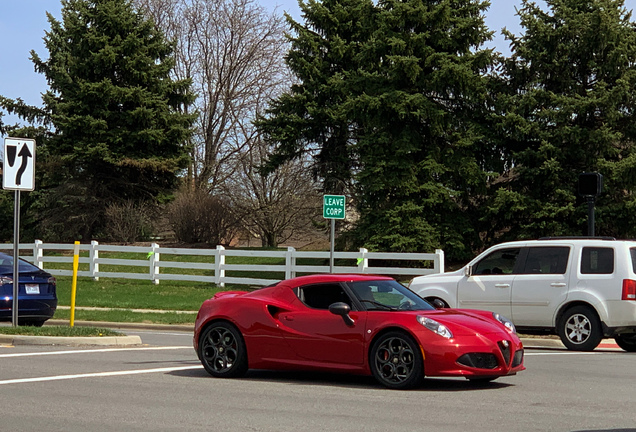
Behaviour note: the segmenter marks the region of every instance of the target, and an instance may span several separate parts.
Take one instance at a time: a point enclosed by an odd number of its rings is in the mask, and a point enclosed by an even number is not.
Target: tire
[[[201,334],[199,341],[199,357],[206,371],[212,376],[222,378],[231,378],[243,376],[246,372],[248,368],[246,347],[242,336],[239,330],[234,326],[227,322],[216,322],[205,328]]]
[[[18,321],[18,325],[21,326],[42,327],[44,324],[46,320],[36,319],[19,319]]]
[[[444,305],[440,307],[443,308],[448,308],[450,307],[447,302],[437,297],[428,297],[424,299],[428,302],[428,303],[437,308],[439,308],[434,304],[436,301],[441,302],[440,305]]]
[[[619,347],[628,352],[636,352],[636,334],[627,334],[625,335],[616,335],[614,339]]]
[[[377,381],[384,386],[391,389],[404,390],[413,388],[422,383],[424,372],[423,357],[419,346],[412,337],[402,331],[391,331],[381,336],[373,343],[369,352],[369,363],[372,374]]]
[[[600,321],[595,312],[589,306],[576,306],[567,310],[560,319],[557,331],[563,343],[568,349],[578,351],[591,351],[595,349],[602,339],[603,335]]]

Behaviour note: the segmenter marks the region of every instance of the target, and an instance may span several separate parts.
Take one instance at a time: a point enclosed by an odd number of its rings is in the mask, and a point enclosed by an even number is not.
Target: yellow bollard
[[[71,293],[71,297],[70,320],[70,327],[74,327],[74,320],[75,306],[77,283],[77,277],[79,262],[79,250],[80,242],[76,240],[74,244],[73,267],[73,271]]]

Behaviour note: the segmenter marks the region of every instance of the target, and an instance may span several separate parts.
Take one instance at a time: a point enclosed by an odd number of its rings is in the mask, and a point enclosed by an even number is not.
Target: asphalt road
[[[636,369],[636,355],[616,350],[598,350],[592,353],[576,353],[558,349],[526,349],[526,372],[478,387],[462,379],[427,379],[423,387],[413,391],[390,391],[378,386],[371,378],[324,374],[250,372],[246,378],[233,380],[212,379],[203,371],[192,348],[191,333],[142,331],[127,331],[141,336],[144,346],[125,348],[80,348],[53,346],[0,346],[0,393],[4,404],[0,431],[278,431],[489,431],[577,431],[636,430],[636,388],[633,376]]]

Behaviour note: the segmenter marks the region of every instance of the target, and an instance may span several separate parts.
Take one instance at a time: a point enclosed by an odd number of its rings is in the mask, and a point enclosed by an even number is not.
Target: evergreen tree
[[[184,145],[195,117],[182,114],[181,109],[193,100],[187,80],[173,81],[169,75],[173,67],[172,46],[155,26],[134,9],[130,0],[62,0],[62,22],[49,15],[51,29],[46,33],[45,44],[50,57],[43,61],[35,52],[31,53],[36,70],[46,76],[50,88],[43,96],[44,107],[39,118],[51,127],[51,136],[43,142],[46,148],[47,177],[41,186],[47,189],[40,203],[44,226],[52,231],[65,232],[68,237],[87,239],[104,233],[104,211],[112,203],[131,201],[156,201],[176,187],[178,171],[187,165],[187,150]]]
[[[483,22],[483,13],[488,4],[482,1],[466,0],[440,1],[406,0],[386,0],[379,3],[375,31],[364,49],[370,67],[361,71],[358,81],[361,85],[351,103],[351,110],[361,131],[356,150],[359,156],[361,169],[357,177],[360,219],[355,232],[359,240],[372,249],[402,251],[429,251],[441,247],[447,250],[449,259],[464,259],[470,256],[479,239],[474,217],[479,202],[478,197],[485,192],[488,168],[483,157],[487,86],[486,73],[493,63],[492,52],[479,47],[491,37]]]
[[[305,24],[299,24],[287,15],[288,22],[295,36],[290,36],[291,48],[285,60],[297,81],[290,90],[272,102],[266,116],[258,120],[257,125],[267,140],[278,145],[267,166],[270,170],[306,153],[314,157],[314,169],[323,182],[323,191],[333,194],[349,193],[356,162],[351,144],[354,138],[351,119],[347,117],[345,103],[351,95],[349,76],[359,67],[356,57],[360,55],[360,45],[369,38],[372,31],[372,13],[374,6],[371,0],[310,0],[306,3],[299,1]]]
[[[519,37],[507,33],[513,51],[512,57],[504,63],[504,72],[510,88],[500,99],[504,112],[500,130],[511,152],[512,168],[492,187],[497,190],[486,218],[496,222],[493,237],[514,238],[530,238],[545,235],[582,235],[587,233],[587,207],[584,200],[576,195],[578,175],[584,172],[599,172],[604,175],[605,191],[597,202],[597,234],[633,237],[636,233],[630,212],[636,205],[634,194],[636,183],[636,156],[633,145],[636,131],[635,111],[636,91],[636,29],[621,0],[547,0],[547,11],[532,2],[525,0],[519,14],[525,34]]]
[[[269,139],[280,143],[273,163],[317,148],[320,166],[333,169],[319,172],[325,178],[352,180],[355,204],[359,218],[349,237],[351,246],[394,251],[421,251],[443,247],[451,249],[451,259],[471,255],[470,245],[478,241],[477,229],[472,223],[477,201],[472,197],[485,192],[488,167],[482,162],[484,121],[487,94],[485,73],[494,62],[491,51],[478,48],[490,37],[481,16],[489,3],[475,0],[383,0],[376,4],[362,0],[331,0],[321,2],[311,1],[303,7],[306,26],[291,23],[299,37],[293,39],[288,63],[301,82],[274,104],[267,121],[261,123]],[[325,192],[341,192],[327,187]]]

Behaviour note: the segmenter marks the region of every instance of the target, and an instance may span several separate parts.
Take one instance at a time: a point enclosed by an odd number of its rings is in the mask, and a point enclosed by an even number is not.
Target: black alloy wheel
[[[623,335],[616,335],[614,339],[619,347],[628,352],[636,352],[636,334],[625,334]]]
[[[212,376],[225,378],[238,377],[243,376],[247,370],[247,354],[244,341],[238,329],[228,322],[217,322],[205,328],[201,334],[199,342],[199,357],[206,371]]]
[[[373,375],[378,382],[388,388],[401,390],[414,388],[422,382],[424,374],[423,358],[419,346],[412,337],[405,333],[400,331],[393,331],[385,334],[378,338],[373,344],[369,353],[369,363]]]
[[[591,351],[595,349],[602,339],[603,335],[600,321],[597,315],[590,307],[584,306],[575,306],[566,311],[561,318],[559,322],[558,333],[563,343],[568,349],[578,351]]]

